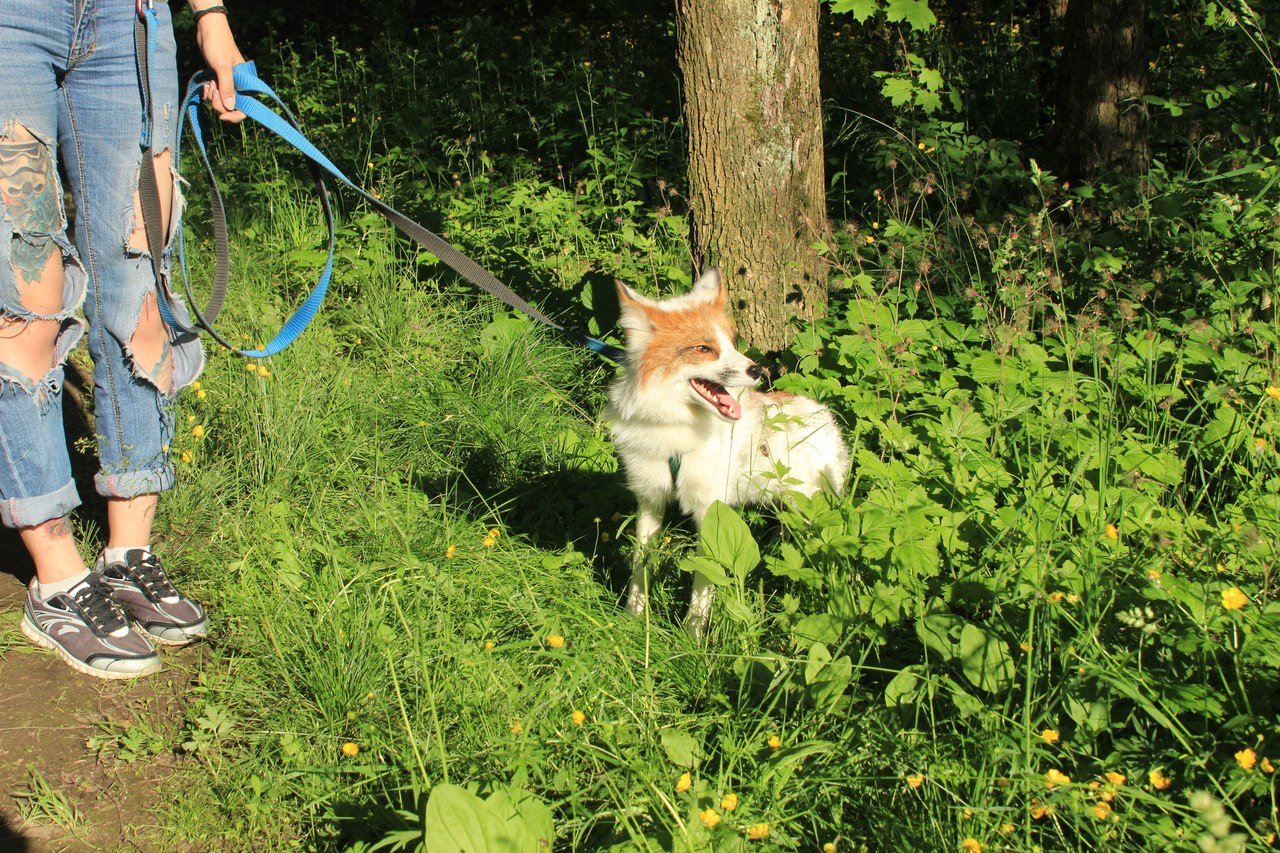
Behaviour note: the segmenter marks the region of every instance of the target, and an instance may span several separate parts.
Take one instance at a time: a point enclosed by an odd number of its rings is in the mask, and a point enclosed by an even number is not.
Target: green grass
[[[1272,153],[1249,152],[1256,174],[1232,165],[1244,152],[1222,151],[1213,179],[1158,169],[1143,195],[1126,186],[1070,187],[1017,159],[1014,143],[919,119],[900,134],[884,128],[829,252],[835,296],[829,318],[800,331],[779,386],[823,399],[841,415],[856,463],[846,496],[715,518],[717,541],[754,542],[760,563],[723,558],[726,576],[710,638],[697,644],[679,629],[695,536],[674,520],[660,550],[651,615],[633,620],[618,605],[631,557],[632,510],[599,414],[612,367],[469,290],[399,242],[368,210],[345,210],[333,293],[315,325],[282,355],[261,362],[213,351],[199,389],[179,401],[179,485],[162,500],[157,543],[187,590],[210,605],[216,628],[180,734],[161,747],[149,733],[101,733],[103,760],[141,760],[165,747],[190,757],[165,819],[174,836],[215,847],[330,850],[410,847],[471,815],[506,814],[514,833],[537,833],[548,808],[558,849],[960,849],[967,838],[990,850],[1263,849],[1276,827],[1280,614],[1273,580],[1280,538],[1280,335],[1273,311]],[[493,22],[470,20],[461,35],[433,30],[438,49],[408,53],[281,50],[276,66],[311,82],[296,96],[324,146],[387,198],[437,227],[572,325],[608,334],[607,281],[677,290],[688,277],[683,215],[670,182],[679,133],[646,99],[631,50],[605,60],[564,52],[551,31],[520,30],[520,75],[475,58],[513,41]],[[314,201],[278,168],[289,156],[247,131],[225,181],[234,196],[234,294],[221,326],[248,349],[264,341],[304,295],[320,264],[323,234]],[[425,76],[456,83],[434,111],[378,80]],[[354,114],[378,118],[357,138],[345,136]],[[444,49],[464,36],[478,53]]]

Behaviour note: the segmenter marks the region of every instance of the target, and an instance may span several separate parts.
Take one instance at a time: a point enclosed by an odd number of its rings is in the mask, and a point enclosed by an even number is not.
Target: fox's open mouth
[[[727,419],[736,421],[741,418],[742,413],[741,406],[737,400],[730,395],[724,387],[708,380],[693,377],[689,382],[697,394],[704,399],[720,414]]]

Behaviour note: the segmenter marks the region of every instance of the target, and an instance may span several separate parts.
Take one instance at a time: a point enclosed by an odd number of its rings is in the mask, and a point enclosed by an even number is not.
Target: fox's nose
[[[753,380],[759,381],[763,377],[765,372],[760,366],[753,363],[745,369],[746,375]]]

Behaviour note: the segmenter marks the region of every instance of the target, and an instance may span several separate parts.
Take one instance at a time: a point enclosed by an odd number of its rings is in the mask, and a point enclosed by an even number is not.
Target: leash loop
[[[313,291],[292,314],[276,336],[261,349],[236,351],[212,326],[225,296],[228,273],[225,208],[200,130],[200,94],[204,83],[216,79],[211,71],[201,71],[191,78],[184,102],[184,111],[211,189],[211,206],[218,256],[210,302],[203,312],[197,309],[189,287],[182,230],[179,226],[177,244],[184,282],[197,324],[225,347],[247,357],[260,358],[276,354],[293,342],[314,318],[326,294],[332,275],[335,238],[335,219],[322,172],[328,174],[361,197],[396,228],[437,257],[462,278],[500,300],[512,308],[574,340],[606,358],[621,363],[626,359],[623,349],[567,328],[546,316],[452,244],[372,195],[347,177],[334,163],[305,137],[292,113],[278,95],[258,76],[253,61],[233,67],[233,81],[236,91],[236,109],[286,142],[306,157],[325,214],[329,243],[325,265]],[[179,153],[175,145],[174,161],[177,168]]]

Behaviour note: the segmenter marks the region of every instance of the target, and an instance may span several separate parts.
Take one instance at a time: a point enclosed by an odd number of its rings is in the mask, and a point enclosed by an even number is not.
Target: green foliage
[[[841,1],[825,19],[831,203],[840,224],[821,248],[832,262],[830,314],[799,330],[776,385],[826,401],[844,423],[854,462],[846,495],[793,496],[769,512],[713,506],[697,539],[675,524],[656,550],[651,615],[629,620],[616,601],[630,566],[632,509],[599,415],[611,369],[463,288],[365,209],[344,210],[334,295],[314,327],[285,354],[260,365],[216,353],[196,394],[183,395],[174,448],[182,483],[162,504],[159,542],[190,591],[211,602],[218,633],[178,733],[110,726],[93,735],[101,759],[134,762],[176,751],[192,779],[165,820],[206,846],[372,850],[445,844],[449,833],[509,831],[565,849],[943,849],[970,837],[988,849],[1170,849],[1260,846],[1275,828],[1280,619],[1274,580],[1280,540],[1280,328],[1276,320],[1276,110],[1255,70],[1273,36],[1245,7],[1205,4],[1162,10],[1152,87],[1154,168],[1140,180],[1064,185],[1043,156],[1041,96],[1036,55],[1052,34],[1004,6]],[[281,46],[268,67],[320,145],[391,203],[423,218],[568,323],[610,335],[610,278],[681,288],[688,281],[677,106],[651,60],[670,27],[641,11],[609,28],[598,15],[521,16],[476,15],[399,34]],[[311,283],[323,244],[318,214],[287,153],[252,131],[219,143],[234,216],[236,289],[225,320],[247,347],[263,341]],[[692,570],[718,587],[711,636],[700,645],[677,628]]]

